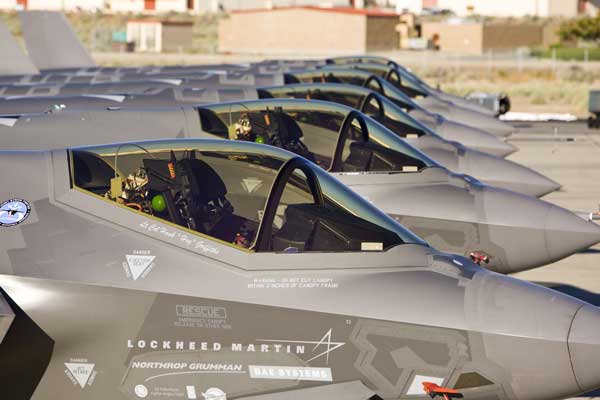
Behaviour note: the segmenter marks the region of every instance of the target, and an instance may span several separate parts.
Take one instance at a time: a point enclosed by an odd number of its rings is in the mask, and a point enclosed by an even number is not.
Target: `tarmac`
[[[518,129],[518,133],[512,135],[508,141],[520,149],[508,158],[532,168],[562,184],[561,190],[547,195],[543,199],[571,210],[588,213],[598,211],[600,202],[600,130],[588,129],[586,121],[573,122],[513,123]],[[594,304],[600,307],[600,244],[589,249],[543,267],[513,275],[513,276],[542,284]],[[600,389],[577,398],[600,398]]]
[[[542,199],[574,211],[587,213],[599,211],[600,197],[600,130],[589,130],[585,121],[576,122],[514,123],[519,131],[507,140],[520,150],[507,158],[530,167],[563,185],[561,189],[546,196]],[[520,278],[538,282],[556,283],[572,286],[595,294],[595,304],[600,306],[600,245],[544,267],[514,275]]]

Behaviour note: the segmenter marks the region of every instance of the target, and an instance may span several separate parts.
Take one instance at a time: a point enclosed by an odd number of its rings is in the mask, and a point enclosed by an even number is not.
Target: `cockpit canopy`
[[[401,243],[425,243],[318,167],[304,159],[276,148],[248,143],[200,139],[154,141],[76,148],[70,150],[72,185],[78,189],[120,206],[241,249],[266,252],[331,252],[382,251]]]
[[[361,62],[356,63],[333,65],[330,64],[322,68],[331,69],[340,69],[353,68],[369,72],[382,78],[393,85],[412,98],[420,96],[427,96],[427,90],[416,80],[412,74],[396,65],[384,65],[379,63]]]
[[[342,83],[369,88],[387,97],[396,104],[404,109],[411,110],[421,108],[407,94],[403,92],[403,88],[392,83],[377,75],[367,71],[347,65],[328,65],[315,69],[310,69],[286,73],[284,79],[285,84],[304,83]]]
[[[236,140],[268,144],[289,150],[317,164],[330,172],[417,172],[425,168],[439,165],[417,149],[413,147],[376,121],[357,111],[345,106],[327,102],[284,99],[223,103],[198,107],[203,131],[225,138]]]
[[[397,64],[392,60],[386,57],[369,55],[363,54],[365,55],[360,55],[340,56],[328,58],[325,61],[325,63],[330,64],[343,64],[366,63],[373,63],[385,65],[397,66]]]
[[[377,92],[367,88],[347,84],[329,83],[306,83],[278,86],[272,86],[262,87],[257,90],[259,97],[263,99],[272,98],[291,98],[327,101],[345,105],[356,109],[360,111],[379,122],[393,132],[404,138],[419,137],[427,134],[437,136],[436,134],[410,116],[410,115],[386,97]]]

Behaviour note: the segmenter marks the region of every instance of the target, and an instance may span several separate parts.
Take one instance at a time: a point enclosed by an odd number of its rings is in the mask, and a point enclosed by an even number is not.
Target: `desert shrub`
[[[560,27],[558,33],[561,40],[566,41],[583,40],[596,42],[600,40],[600,14],[594,17],[589,16],[573,19],[563,22]]]

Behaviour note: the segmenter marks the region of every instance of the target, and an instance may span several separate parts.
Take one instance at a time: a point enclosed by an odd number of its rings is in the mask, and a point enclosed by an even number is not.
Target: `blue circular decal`
[[[31,208],[28,202],[22,199],[11,199],[0,204],[0,227],[7,227],[16,225],[24,221],[30,215]]]

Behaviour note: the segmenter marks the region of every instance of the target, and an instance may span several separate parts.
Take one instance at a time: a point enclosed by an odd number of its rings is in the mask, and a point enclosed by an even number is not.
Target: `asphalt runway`
[[[587,212],[598,211],[600,202],[600,130],[589,130],[585,121],[572,122],[513,123],[520,131],[509,138],[509,142],[519,147],[519,151],[507,158],[531,167],[564,185],[561,190],[547,195],[543,199],[574,211]],[[529,271],[518,273],[515,277],[540,283],[589,302],[600,307],[600,244],[552,264]],[[600,390],[578,398],[600,398]]]

